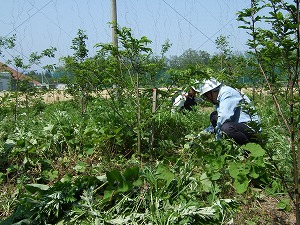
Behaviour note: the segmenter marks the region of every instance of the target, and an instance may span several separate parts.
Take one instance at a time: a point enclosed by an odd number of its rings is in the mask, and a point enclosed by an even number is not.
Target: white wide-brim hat
[[[199,95],[202,95],[220,86],[222,84],[215,79],[216,78],[210,78],[212,79],[208,79],[201,82],[199,82],[194,86],[191,87],[197,92],[201,94]]]

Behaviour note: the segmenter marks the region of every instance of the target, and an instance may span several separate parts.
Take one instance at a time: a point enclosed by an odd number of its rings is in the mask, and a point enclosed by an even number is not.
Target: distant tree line
[[[185,70],[193,70],[197,67],[208,68],[220,74],[220,78],[231,85],[240,86],[246,85],[251,86],[254,84],[263,83],[262,80],[257,79],[257,75],[259,72],[254,58],[249,54],[242,52],[233,52],[227,40],[229,38],[221,35],[216,41],[218,52],[212,55],[203,50],[198,50],[188,49],[181,55],[172,55],[168,57],[163,57],[163,61],[161,69],[153,78],[158,86],[163,85],[166,80],[171,80],[165,72],[171,69],[184,71]],[[70,82],[75,79],[74,71],[64,65],[55,69],[53,72],[47,72],[43,74],[34,72],[28,74],[40,82],[43,75],[50,83],[61,82]],[[89,60],[94,60],[99,62],[103,61],[105,57],[100,60],[101,56],[97,55]],[[152,55],[153,64],[157,61],[157,57]],[[164,81],[158,85],[157,81]],[[66,60],[71,58],[65,57]]]

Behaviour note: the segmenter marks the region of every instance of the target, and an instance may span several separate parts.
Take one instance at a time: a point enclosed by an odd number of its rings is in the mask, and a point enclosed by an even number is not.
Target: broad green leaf
[[[5,143],[4,144],[4,150],[7,151],[13,148],[15,145],[16,144],[13,140],[7,139]]]
[[[221,176],[222,175],[218,172],[214,173],[213,173],[211,177],[211,178],[213,181],[218,180]]]
[[[201,183],[203,187],[203,189],[205,192],[209,192],[211,190],[212,184],[212,183],[209,179],[206,173],[203,173],[200,178],[201,179]]]
[[[86,129],[84,131],[84,135],[92,135],[95,131],[93,127],[86,127]]]
[[[249,143],[245,145],[244,144],[243,148],[251,153],[250,156],[254,157],[258,157],[263,156],[265,155],[265,151],[259,144],[253,143]]]
[[[78,162],[76,166],[75,165],[74,170],[76,170],[78,172],[85,172],[87,164],[84,162]]]
[[[134,186],[141,186],[143,184],[143,180],[139,179],[135,181],[132,183]]]
[[[166,182],[166,186],[170,186],[169,185],[171,182],[175,177],[175,175],[166,167],[162,165],[159,165],[159,166],[157,170],[157,178],[160,179],[165,180]]]
[[[94,149],[92,148],[87,147],[84,149],[86,154],[88,155],[92,155],[94,153]]]
[[[240,175],[242,174],[238,175],[237,180],[236,178],[234,182],[234,186],[236,189],[237,193],[239,193],[240,194],[245,192],[246,190],[247,192],[249,181],[246,175]]]
[[[106,173],[107,179],[107,180],[109,183],[109,185],[113,186],[117,184],[122,183],[124,179],[121,174],[119,170],[113,169],[115,170],[109,171]]]
[[[70,182],[72,179],[72,175],[70,174],[66,174],[59,180],[63,183],[64,182]]]
[[[25,186],[26,190],[27,190],[32,193],[34,193],[48,190],[49,188],[49,186],[48,185],[40,184],[28,184],[26,185]]]
[[[254,166],[249,174],[249,176],[255,179],[259,177],[259,173],[257,173],[255,168]]]
[[[119,192],[125,192],[129,191],[132,187],[132,184],[128,182],[124,181],[122,182],[118,185],[118,186],[116,191]]]
[[[290,199],[283,199],[277,204],[277,208],[284,210],[288,208],[289,208],[290,201],[288,200]]]
[[[113,189],[106,189],[104,192],[103,201],[110,201],[112,198],[114,194],[115,190]]]
[[[229,168],[229,173],[231,177],[236,179],[239,176],[237,175],[243,174],[241,175],[246,175],[250,173],[250,169],[251,167],[247,164],[240,162],[241,163],[237,162],[234,162],[230,164],[228,170]]]
[[[107,182],[107,178],[106,175],[101,175],[96,177],[99,181],[103,182]]]
[[[25,147],[25,140],[24,139],[20,139],[16,142],[17,146],[18,146],[22,148]]]
[[[271,195],[275,193],[279,193],[277,192],[281,190],[281,184],[277,181],[273,181],[272,183],[272,187],[266,187],[265,190],[268,195]]]
[[[49,177],[50,182],[51,181],[55,180],[58,176],[58,171],[56,170],[52,170],[50,171],[49,171],[48,175]]]
[[[236,179],[239,173],[239,170],[236,164],[237,163],[231,163],[229,166],[229,173],[231,177]]]
[[[117,134],[122,130],[122,127],[116,129],[115,128],[114,133]]]
[[[255,158],[254,164],[259,167],[265,167],[265,165],[264,158],[262,157],[259,157]]]
[[[139,175],[139,167],[135,166],[137,167],[126,168],[125,173],[124,171],[123,175],[127,181],[134,181],[138,179]]]

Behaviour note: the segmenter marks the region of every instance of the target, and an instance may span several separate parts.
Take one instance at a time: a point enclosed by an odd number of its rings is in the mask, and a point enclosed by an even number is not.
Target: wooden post
[[[152,104],[153,102],[152,107],[152,113],[154,114],[156,112],[157,102],[157,89],[153,89],[153,97]],[[155,130],[155,126],[154,119],[153,117],[152,122],[151,138],[150,148],[151,146],[151,151],[153,150],[154,138]]]

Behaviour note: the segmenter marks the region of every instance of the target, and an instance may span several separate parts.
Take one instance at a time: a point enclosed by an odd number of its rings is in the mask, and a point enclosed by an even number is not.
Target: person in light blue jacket
[[[251,142],[257,142],[257,134],[261,131],[260,124],[260,120],[255,109],[250,100],[246,95],[242,93],[238,90],[220,83],[216,79],[212,78],[198,83],[192,88],[197,92],[206,100],[212,103],[215,107],[216,111],[211,114],[210,117],[211,125],[204,131],[216,134],[216,140],[218,140],[222,137],[222,133],[224,133],[229,137],[233,139],[237,144],[242,145]]]

